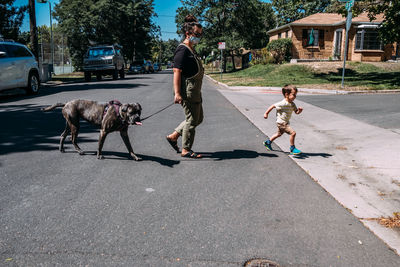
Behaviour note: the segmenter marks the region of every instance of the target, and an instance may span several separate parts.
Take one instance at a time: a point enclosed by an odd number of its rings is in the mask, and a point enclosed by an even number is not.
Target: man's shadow
[[[199,152],[203,157],[205,159],[212,159],[217,161],[221,160],[238,159],[249,159],[256,158],[261,156],[266,157],[278,157],[276,154],[262,153],[255,152],[257,151],[234,149],[236,150],[228,151],[207,152]]]

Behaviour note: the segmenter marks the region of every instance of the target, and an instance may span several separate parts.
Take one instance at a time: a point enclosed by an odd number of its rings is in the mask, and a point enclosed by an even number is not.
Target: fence
[[[52,55],[52,49],[51,42],[48,40],[51,38],[39,38],[39,62],[42,66],[48,64],[49,68],[49,72],[55,74],[55,75],[71,73],[74,71],[71,58],[67,44],[66,37],[61,34],[57,32],[53,32],[53,42],[54,46],[53,51],[53,58]]]

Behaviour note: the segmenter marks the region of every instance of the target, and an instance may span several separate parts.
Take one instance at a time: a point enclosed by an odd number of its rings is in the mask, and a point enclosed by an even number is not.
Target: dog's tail
[[[65,103],[56,103],[56,104],[40,109],[45,112],[53,110],[58,107],[64,107],[65,105]]]

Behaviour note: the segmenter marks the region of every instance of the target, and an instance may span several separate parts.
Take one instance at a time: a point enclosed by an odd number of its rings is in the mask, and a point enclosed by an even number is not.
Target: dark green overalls
[[[195,129],[203,120],[202,98],[201,93],[202,79],[203,81],[204,69],[201,60],[195,55],[189,47],[184,44],[179,45],[184,45],[191,51],[195,58],[198,66],[198,73],[191,77],[187,78],[181,76],[181,94],[183,100],[181,104],[184,110],[185,116],[185,120],[174,130],[182,136],[182,147],[187,150],[191,150],[194,141],[195,133]]]

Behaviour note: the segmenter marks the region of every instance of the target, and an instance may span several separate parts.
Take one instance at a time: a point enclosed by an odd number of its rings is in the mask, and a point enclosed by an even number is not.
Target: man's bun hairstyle
[[[195,16],[191,14],[190,14],[185,17],[184,22],[182,28],[182,33],[185,38],[186,36],[186,32],[188,32],[190,34],[192,34],[195,26],[202,28],[202,25],[200,24]]]

